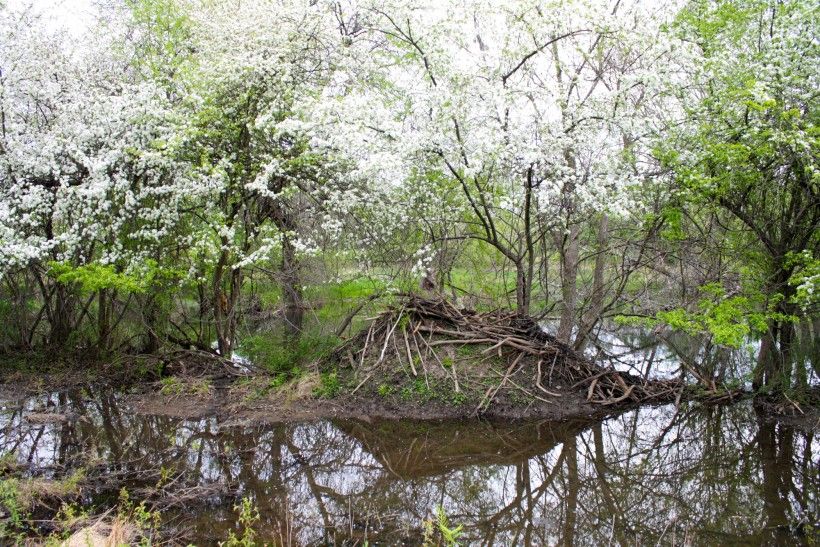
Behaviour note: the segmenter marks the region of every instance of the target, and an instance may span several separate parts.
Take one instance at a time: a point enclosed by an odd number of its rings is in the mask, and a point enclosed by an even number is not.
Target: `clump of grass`
[[[161,383],[160,393],[164,395],[178,395],[184,393],[184,386],[181,380],[174,376],[170,376],[161,379],[160,383]]]
[[[189,384],[188,388],[189,392],[193,395],[202,396],[206,396],[211,394],[213,389],[212,383],[210,379],[204,378],[195,381]]]
[[[464,344],[466,345],[459,346],[456,350],[456,354],[461,357],[467,357],[474,356],[480,354],[483,349],[483,347],[472,344]]]
[[[401,398],[406,401],[417,399],[424,401],[428,401],[434,397],[434,392],[432,388],[428,386],[424,379],[420,378],[416,378],[412,383],[403,387],[400,393]]]
[[[114,521],[109,538],[125,538],[136,535],[140,536],[139,547],[150,547],[159,536],[159,530],[161,523],[161,515],[159,511],[153,511],[147,508],[145,500],[136,505],[131,499],[127,489],[121,488],[119,496],[117,517]],[[131,542],[125,540],[126,544]],[[118,545],[123,543],[112,543]]]
[[[206,396],[212,394],[213,386],[211,380],[207,378],[197,379],[186,379],[174,376],[171,376],[160,379],[160,394],[172,396],[185,394],[197,396]]]
[[[22,539],[21,530],[24,524],[28,519],[27,503],[22,499],[22,494],[20,488],[20,482],[17,478],[0,479],[0,506],[5,517],[0,523],[0,537],[18,540]]]
[[[336,371],[322,373],[320,376],[320,383],[314,390],[314,395],[321,398],[332,398],[337,395],[341,388],[341,384],[338,375]]]
[[[11,477],[0,480],[0,513],[5,517],[0,520],[0,538],[13,538],[15,544],[22,542],[26,530],[33,528],[34,523],[31,522],[30,509],[36,505],[39,500],[50,499],[66,499],[78,496],[82,482],[86,476],[85,469],[79,468],[70,475],[60,480],[32,479],[25,480],[15,477]]]
[[[456,406],[459,406],[465,403],[468,399],[467,395],[462,391],[457,392],[453,392],[450,396],[450,403]]]

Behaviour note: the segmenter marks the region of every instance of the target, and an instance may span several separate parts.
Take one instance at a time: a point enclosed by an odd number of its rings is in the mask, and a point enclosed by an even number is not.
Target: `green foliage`
[[[268,388],[274,390],[278,389],[287,383],[289,379],[289,374],[281,372],[274,375],[274,376],[268,384]]]
[[[152,275],[138,278],[124,273],[118,272],[114,266],[95,263],[79,266],[73,266],[65,262],[50,262],[49,267],[49,275],[61,284],[77,284],[83,292],[92,293],[104,289],[112,289],[128,293],[143,293],[151,283]]]
[[[799,306],[804,310],[810,307],[820,305],[820,257],[814,256],[810,250],[804,250],[799,253],[791,253],[787,258],[787,266],[795,268],[789,282],[795,291],[791,301]]]
[[[468,398],[467,394],[462,391],[455,392],[454,390],[450,396],[450,403],[456,406],[459,406],[467,402]]]
[[[160,467],[160,477],[157,482],[156,488],[160,489],[170,482],[171,476],[173,472],[172,468],[165,467],[164,465]]]
[[[702,286],[700,290],[702,296],[695,311],[688,311],[681,308],[657,313],[656,319],[675,329],[691,334],[710,333],[717,344],[732,347],[740,347],[745,339],[750,335],[764,333],[767,327],[767,322],[772,319],[784,319],[778,313],[762,311],[762,296],[755,299],[745,296],[727,296],[722,286],[716,283]]]
[[[84,508],[77,504],[69,503],[63,503],[60,508],[55,519],[60,523],[60,527],[64,532],[60,536],[59,533],[56,539],[68,539],[71,530],[76,528],[79,523],[87,522],[90,516],[88,508]],[[62,543],[56,542],[59,546]]]
[[[224,547],[254,547],[257,545],[256,540],[257,533],[254,528],[260,519],[259,511],[249,497],[244,497],[239,505],[234,506],[234,510],[238,512],[238,523],[242,530],[241,535],[237,535],[233,531],[229,531],[227,541],[219,544]]]
[[[159,530],[161,523],[161,515],[159,511],[153,511],[148,509],[144,500],[137,505],[132,501],[126,488],[122,488],[119,494],[118,507],[118,516],[122,521],[131,523],[137,528],[140,538],[138,545],[142,547],[150,547],[159,535]]]
[[[263,333],[244,337],[241,342],[239,351],[257,365],[263,367],[274,375],[285,374],[287,379],[298,377],[305,365],[325,356],[338,344],[338,338],[331,335],[320,335],[305,333],[295,341],[285,341],[279,336],[268,333]]]
[[[191,51],[187,41],[190,37],[191,25],[190,19],[180,8],[179,3],[175,0],[127,0],[126,5],[130,9],[134,23],[143,30],[137,44],[138,54],[134,56],[134,62],[138,68],[145,68],[152,78],[170,87],[173,78],[179,81],[179,73],[184,70],[191,60]]]
[[[160,394],[172,396],[185,394],[197,396],[203,396],[210,395],[213,389],[211,381],[207,378],[187,380],[187,381],[174,376],[165,377],[160,380]]]
[[[5,518],[0,523],[0,537],[5,537],[22,528],[25,522],[28,518],[25,505],[21,499],[20,484],[18,479],[14,478],[7,478],[0,480],[0,507],[2,507]]]
[[[206,378],[192,382],[189,386],[189,392],[193,395],[202,396],[211,395],[213,387],[211,381]]]
[[[417,377],[408,385],[402,388],[400,395],[403,400],[408,400],[418,399],[422,401],[430,400],[434,395],[433,390],[429,387],[423,378]]]
[[[683,241],[687,239],[687,235],[683,227],[683,213],[680,207],[676,207],[668,206],[663,209],[662,215],[664,223],[662,231],[660,233],[661,237],[669,241]]]
[[[341,388],[341,384],[336,370],[331,372],[325,372],[320,374],[320,385],[314,389],[314,395],[323,398],[332,398],[337,395]]]
[[[185,387],[182,381],[176,377],[171,376],[160,379],[161,387],[160,392],[164,395],[180,395],[185,391]]]
[[[56,491],[60,492],[63,497],[73,493],[77,493],[83,480],[86,478],[86,470],[81,467],[72,472],[69,476],[64,478],[56,483],[57,485]]]
[[[391,385],[385,384],[380,384],[377,389],[378,394],[382,397],[386,397],[393,393],[393,388]]]
[[[444,542],[447,547],[458,547],[458,542],[457,541],[462,534],[462,525],[451,528],[446,514],[442,506],[438,506],[436,510],[436,516],[438,529],[442,536]]]
[[[435,508],[435,522],[431,519],[426,519],[423,523],[423,545],[426,547],[432,547],[440,545],[447,547],[459,547],[458,539],[463,535],[463,525],[452,527],[446,514],[442,506],[440,505]]]
[[[456,350],[456,354],[461,357],[467,357],[474,356],[480,354],[484,348],[478,345],[474,344],[463,344],[465,345],[458,346]]]

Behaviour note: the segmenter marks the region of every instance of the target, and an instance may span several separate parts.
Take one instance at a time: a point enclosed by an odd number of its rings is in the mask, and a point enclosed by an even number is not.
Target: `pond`
[[[422,524],[440,505],[452,525],[463,525],[460,543],[474,545],[545,545],[818,544],[819,443],[816,434],[770,422],[748,402],[727,406],[644,407],[597,422],[389,422],[327,421],[285,424],[243,423],[229,416],[192,419],[135,414],[129,396],[98,384],[36,397],[4,397],[0,419],[0,452],[11,453],[35,475],[62,473],[80,464],[97,466],[111,477],[88,492],[84,503],[112,506],[122,485],[133,491],[175,481],[177,501],[162,513],[167,530],[197,545],[215,544],[236,526],[235,504],[247,496],[258,506],[260,540],[276,544],[418,545],[422,539]],[[61,422],[41,417],[60,413]]]

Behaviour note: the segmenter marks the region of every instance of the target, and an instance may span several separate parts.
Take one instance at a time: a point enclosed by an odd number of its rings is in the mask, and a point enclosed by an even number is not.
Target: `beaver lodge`
[[[596,364],[545,332],[532,318],[508,311],[479,312],[456,307],[445,299],[428,299],[410,294],[399,304],[376,316],[368,327],[336,349],[325,369],[333,369],[350,389],[348,395],[381,402],[383,406],[396,408],[412,406],[429,408],[431,416],[546,417],[556,418],[605,414],[634,404],[667,402],[680,396],[684,385],[678,380],[650,380]],[[428,413],[412,412],[417,416]]]

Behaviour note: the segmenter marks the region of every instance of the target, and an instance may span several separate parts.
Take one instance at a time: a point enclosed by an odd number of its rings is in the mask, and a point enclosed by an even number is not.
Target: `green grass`
[[[325,398],[329,399],[335,397],[341,389],[341,384],[337,373],[334,371],[320,374],[320,385],[314,389],[314,395],[321,398]]]
[[[279,335],[271,333],[264,333],[244,337],[240,345],[240,352],[250,359],[256,365],[264,368],[273,375],[284,374],[288,377],[297,377],[306,365],[324,357],[339,343],[339,339],[334,335],[326,335],[307,333],[303,335],[296,341],[286,341]]]

